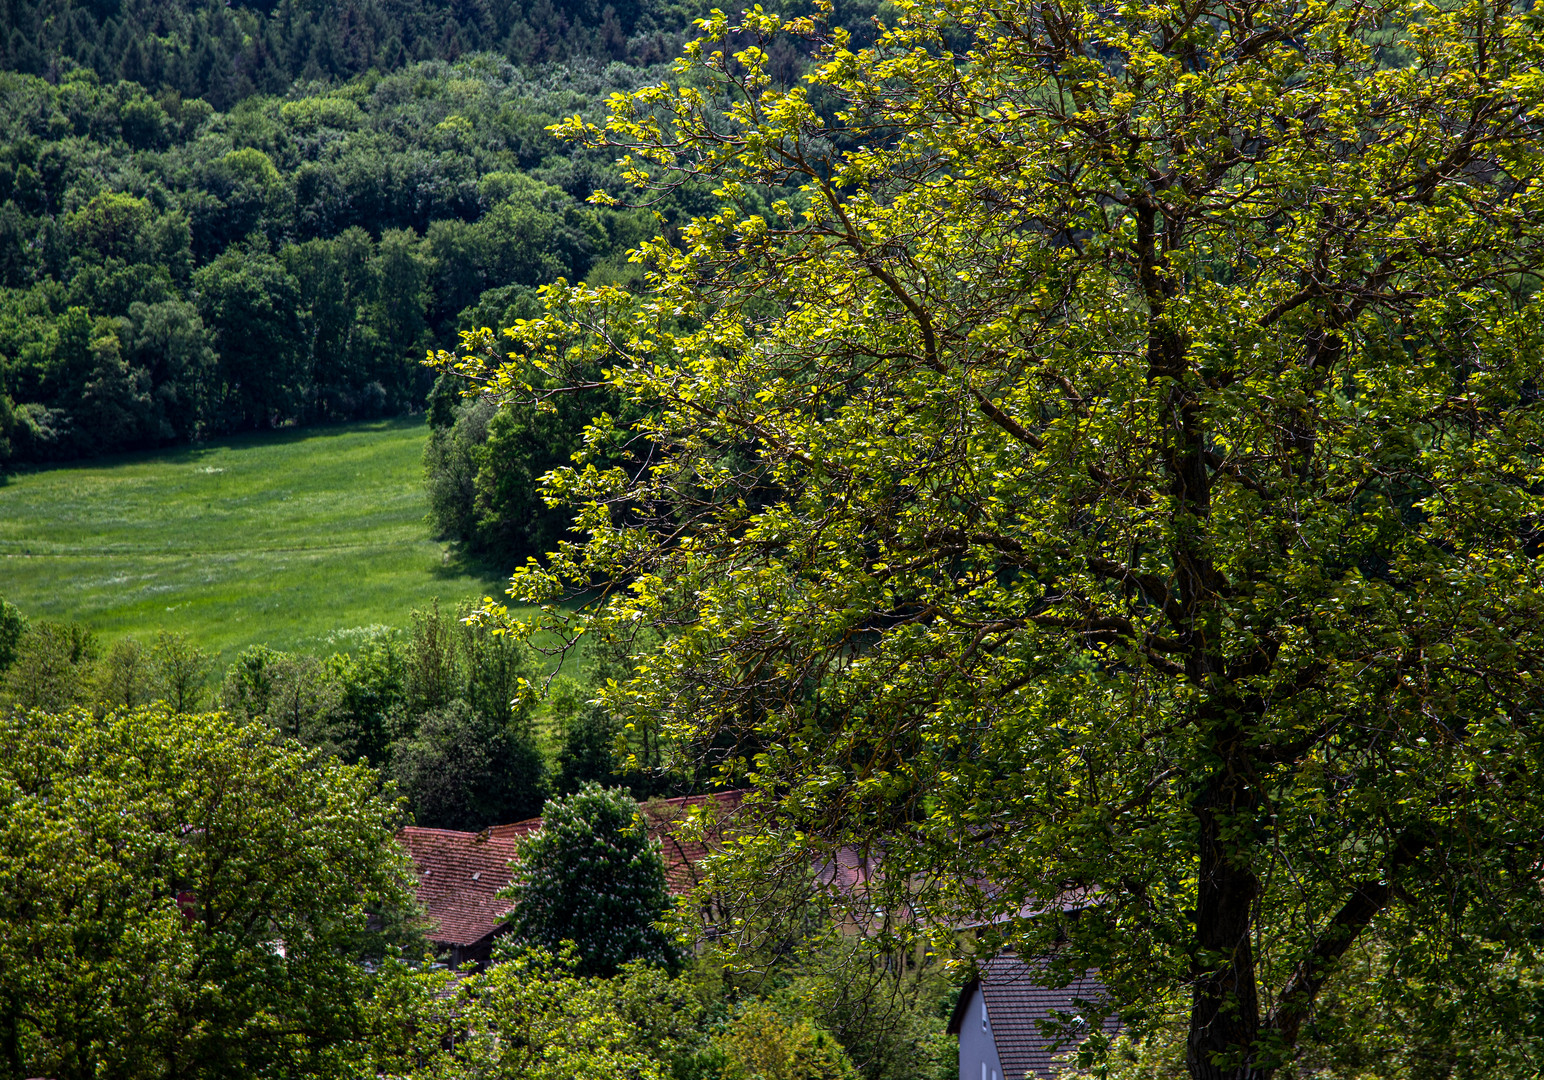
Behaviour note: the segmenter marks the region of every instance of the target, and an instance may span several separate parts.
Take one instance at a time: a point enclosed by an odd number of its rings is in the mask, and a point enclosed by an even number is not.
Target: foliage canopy
[[[372,976],[358,963],[368,901],[411,910],[412,900],[400,851],[392,841],[400,813],[367,768],[327,762],[259,725],[238,725],[218,714],[182,717],[158,709],[116,713],[101,720],[84,711],[53,713],[0,710],[0,1069],[16,1077],[328,1075],[362,1033]]]
[[[679,960],[659,924],[671,910],[662,854],[649,836],[636,802],[622,789],[605,789],[589,783],[574,794],[546,802],[540,829],[523,840],[507,895],[515,904],[510,925],[515,938],[539,949],[557,950],[572,942],[578,975],[612,976],[629,962],[642,961],[674,968]]]
[[[1371,928],[1394,940],[1387,977],[1450,971],[1478,944],[1530,964],[1539,910],[1544,600],[1541,578],[1540,228],[1544,228],[1544,25],[1524,4],[1202,0],[898,3],[896,24],[865,50],[815,20],[712,16],[670,84],[616,98],[604,126],[570,122],[568,134],[624,149],[628,178],[649,189],[712,180],[721,205],[675,237],[642,247],[650,289],[551,288],[545,317],[516,325],[514,354],[470,337],[457,364],[496,392],[537,403],[586,388],[596,368],[643,420],[596,419],[585,460],[548,476],[549,493],[579,505],[584,539],[515,575],[513,594],[549,602],[569,590],[610,583],[577,630],[627,640],[644,631],[661,640],[607,703],[637,726],[661,723],[687,748],[758,784],[780,834],[744,844],[741,865],[806,867],[812,849],[883,850],[885,902],[937,931],[999,919],[1019,948],[1040,951],[1065,934],[1057,971],[1099,966],[1133,1024],[1175,991],[1189,998],[1186,1062],[1193,1077],[1266,1076],[1293,1059],[1303,1024],[1348,947]],[[786,35],[820,50],[809,86],[776,86],[764,60]],[[549,627],[577,632],[556,606]]]

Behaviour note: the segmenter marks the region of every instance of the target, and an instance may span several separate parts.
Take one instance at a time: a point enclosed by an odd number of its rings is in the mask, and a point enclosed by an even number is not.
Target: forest
[[[320,2],[309,0],[233,4],[169,0],[86,2],[67,0],[5,0],[0,62],[4,69],[54,78],[75,67],[95,72],[103,83],[133,82],[155,93],[205,101],[222,112],[255,95],[286,95],[297,82],[342,82],[371,71],[390,72],[424,60],[454,61],[474,52],[494,53],[519,66],[561,61],[619,61],[641,67],[673,58],[699,10],[681,4],[623,2],[598,5],[591,0],[523,3]]]
[[[625,252],[655,225],[653,217],[586,206],[583,197],[616,181],[603,155],[564,153],[546,126],[648,76],[642,69],[586,64],[536,77],[486,55],[456,63],[431,61],[325,88],[310,86],[290,98],[254,97],[221,114],[200,99],[157,98],[133,83],[103,84],[90,70],[75,68],[57,85],[35,76],[0,75],[4,131],[0,184],[0,450],[9,463],[42,463],[198,439],[219,433],[395,414],[422,409],[432,378],[418,361],[466,325],[500,325],[531,304],[535,287],[560,277],[626,280]]]
[[[642,275],[626,254],[648,236],[708,207],[707,190],[687,184],[644,210],[591,205],[590,194],[622,190],[613,156],[562,142],[549,128],[575,113],[597,117],[607,97],[660,79],[690,20],[682,9],[501,9],[188,5],[54,5],[8,3],[9,49],[0,78],[0,471],[191,442],[236,432],[407,414],[425,410],[434,375],[420,363],[428,351],[454,347],[460,330],[502,326],[539,310],[535,289],[560,278],[637,284]],[[535,496],[534,480],[574,451],[591,399],[552,422],[457,401],[453,379],[430,410],[429,491],[437,531],[489,560],[518,561],[548,545],[567,522]],[[785,42],[770,57],[780,79],[791,80],[808,60]],[[838,19],[869,36],[875,7],[844,3]],[[631,44],[606,46],[615,24]]]

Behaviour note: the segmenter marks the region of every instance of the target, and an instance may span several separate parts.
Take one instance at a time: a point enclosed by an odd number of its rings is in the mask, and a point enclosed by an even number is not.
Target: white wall
[[[969,989],[970,997],[961,1021],[959,1039],[959,1080],[1004,1080],[981,989],[977,986]]]

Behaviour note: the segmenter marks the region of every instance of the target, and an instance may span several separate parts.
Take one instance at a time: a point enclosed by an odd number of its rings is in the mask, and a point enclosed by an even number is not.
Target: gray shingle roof
[[[1107,1001],[1107,990],[1092,970],[1077,978],[1065,988],[1048,987],[1042,961],[1027,962],[1010,953],[1002,953],[985,963],[978,981],[965,988],[948,1030],[957,1035],[964,1007],[978,984],[985,998],[989,1022],[1003,1072],[1003,1080],[1049,1080],[1058,1059],[1071,1052],[1081,1039],[1055,1030],[1058,1017],[1067,1019],[1088,1014],[1090,1023],[1096,1013],[1079,1003]],[[1114,1017],[1105,1019],[1103,1029],[1113,1034],[1119,1027]]]

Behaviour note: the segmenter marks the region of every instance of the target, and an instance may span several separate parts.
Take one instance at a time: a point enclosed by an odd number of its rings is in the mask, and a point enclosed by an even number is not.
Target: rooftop
[[[431,919],[429,939],[443,945],[472,945],[490,934],[504,922],[511,905],[495,895],[511,882],[510,861],[516,856],[516,840],[494,836],[490,831],[471,833],[409,826],[398,832],[398,839],[409,852],[417,872],[417,897]]]
[[[495,826],[478,833],[406,826],[398,835],[417,869],[417,897],[432,921],[428,937],[441,946],[467,946],[484,939],[505,922],[511,905],[496,895],[511,882],[510,863],[516,856],[520,839],[541,828],[541,817]],[[700,881],[700,863],[721,838],[723,825],[742,800],[742,791],[653,800],[640,804],[651,838],[661,843],[669,892],[674,896],[687,895]],[[704,840],[681,839],[679,825],[697,808],[710,805],[715,808]]]
[[[1049,1080],[1060,1057],[1072,1050],[1081,1037],[1065,1030],[1057,1031],[1058,1024],[1098,1012],[1097,1005],[1107,1000],[1107,991],[1094,972],[1085,973],[1063,988],[1048,987],[1042,963],[1034,961],[1027,962],[1010,953],[1002,953],[986,962],[977,981],[964,988],[948,1027],[949,1033],[958,1035],[964,1012],[978,985],[985,997],[989,1022],[1005,1079],[1029,1076]],[[1113,1033],[1119,1025],[1115,1018],[1105,1018],[1103,1027]],[[1082,1024],[1084,1036],[1090,1030]]]

